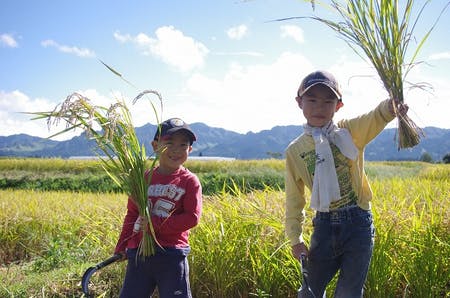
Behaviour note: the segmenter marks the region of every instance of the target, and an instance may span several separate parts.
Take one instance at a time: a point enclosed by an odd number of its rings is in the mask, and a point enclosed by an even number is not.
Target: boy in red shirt
[[[157,240],[161,247],[157,246],[155,255],[144,258],[136,257],[138,246],[142,238],[142,232],[137,233],[133,231],[135,225],[141,225],[138,209],[134,202],[129,198],[127,206],[127,211],[124,221],[122,231],[115,249],[115,254],[121,254],[127,257],[128,261],[124,283],[120,293],[120,298],[131,297],[150,297],[157,286],[160,298],[174,297],[192,297],[189,282],[189,272],[187,256],[190,251],[190,247],[188,242],[189,230],[198,224],[202,207],[202,189],[198,177],[182,166],[192,149],[192,143],[196,140],[196,136],[185,122],[178,118],[171,118],[161,123],[161,129],[156,132],[152,144],[154,151],[159,154],[159,165],[153,169],[151,183],[148,189],[148,197],[151,208],[151,218]]]

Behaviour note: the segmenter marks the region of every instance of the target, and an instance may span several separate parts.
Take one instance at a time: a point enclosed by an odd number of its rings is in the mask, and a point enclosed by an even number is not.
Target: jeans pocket
[[[360,208],[360,212],[358,212],[358,214],[352,217],[352,222],[353,224],[362,228],[370,228],[373,224],[373,218],[371,213],[372,212],[361,209]]]
[[[357,216],[353,217],[352,221],[352,225],[353,233],[354,237],[360,245],[371,249],[374,243],[375,229],[373,222],[373,218],[370,212],[365,212]]]

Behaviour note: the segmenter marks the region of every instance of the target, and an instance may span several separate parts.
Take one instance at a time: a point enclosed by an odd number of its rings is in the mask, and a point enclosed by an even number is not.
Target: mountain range
[[[203,123],[194,123],[190,125],[197,136],[198,141],[194,143],[191,156],[202,156],[227,157],[239,159],[250,159],[283,158],[285,149],[289,143],[303,132],[303,127],[294,125],[284,126],[276,126],[269,130],[263,130],[259,132],[250,132],[243,134],[219,128],[211,127]],[[425,136],[418,145],[413,148],[397,150],[397,144],[395,140],[397,129],[393,128],[386,129],[371,142],[367,146],[365,152],[365,159],[371,161],[404,160],[420,160],[423,154],[429,154],[434,161],[441,161],[444,156],[450,152],[450,129],[445,129],[433,127],[427,127],[423,129]],[[64,158],[94,155],[95,142],[86,138],[84,134],[65,141],[59,141],[22,134],[7,136],[0,136],[0,156],[7,157],[57,157]],[[147,124],[136,128],[138,139],[149,149],[157,125]]]

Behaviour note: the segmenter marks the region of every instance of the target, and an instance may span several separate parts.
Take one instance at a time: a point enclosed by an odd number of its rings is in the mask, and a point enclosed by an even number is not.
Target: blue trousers
[[[370,263],[373,250],[375,231],[371,211],[364,210],[357,206],[352,206],[335,211],[327,212],[317,212],[313,220],[313,233],[311,237],[310,248],[307,267],[309,274],[309,284],[316,297],[323,297],[327,284],[331,281],[335,274],[339,271],[339,275],[335,292],[334,297],[339,298],[343,297],[348,298],[360,298],[363,294],[363,289]]]
[[[187,257],[190,248],[184,249],[165,248],[164,251],[158,248],[156,254],[144,259],[138,255],[136,259],[137,249],[131,249],[127,250],[127,256],[128,262],[124,282],[120,294],[120,298],[150,298],[157,286],[159,297],[164,298],[192,298],[189,281],[189,269]]]

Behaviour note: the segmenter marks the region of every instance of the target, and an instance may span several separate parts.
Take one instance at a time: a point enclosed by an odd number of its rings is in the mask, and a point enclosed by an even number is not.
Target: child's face
[[[296,99],[300,108],[302,109],[304,117],[305,117],[309,126],[316,127],[321,127],[327,124],[333,117],[335,112],[343,105],[341,101],[338,101],[335,94],[327,87],[321,84],[320,84],[313,87],[300,98],[298,96]]]
[[[186,133],[182,131],[178,131],[173,134],[169,136],[165,137],[159,141],[152,141],[153,150],[159,154],[159,167],[162,172],[169,174],[178,169],[187,159],[189,154],[192,150],[192,146],[190,144],[190,140]]]

